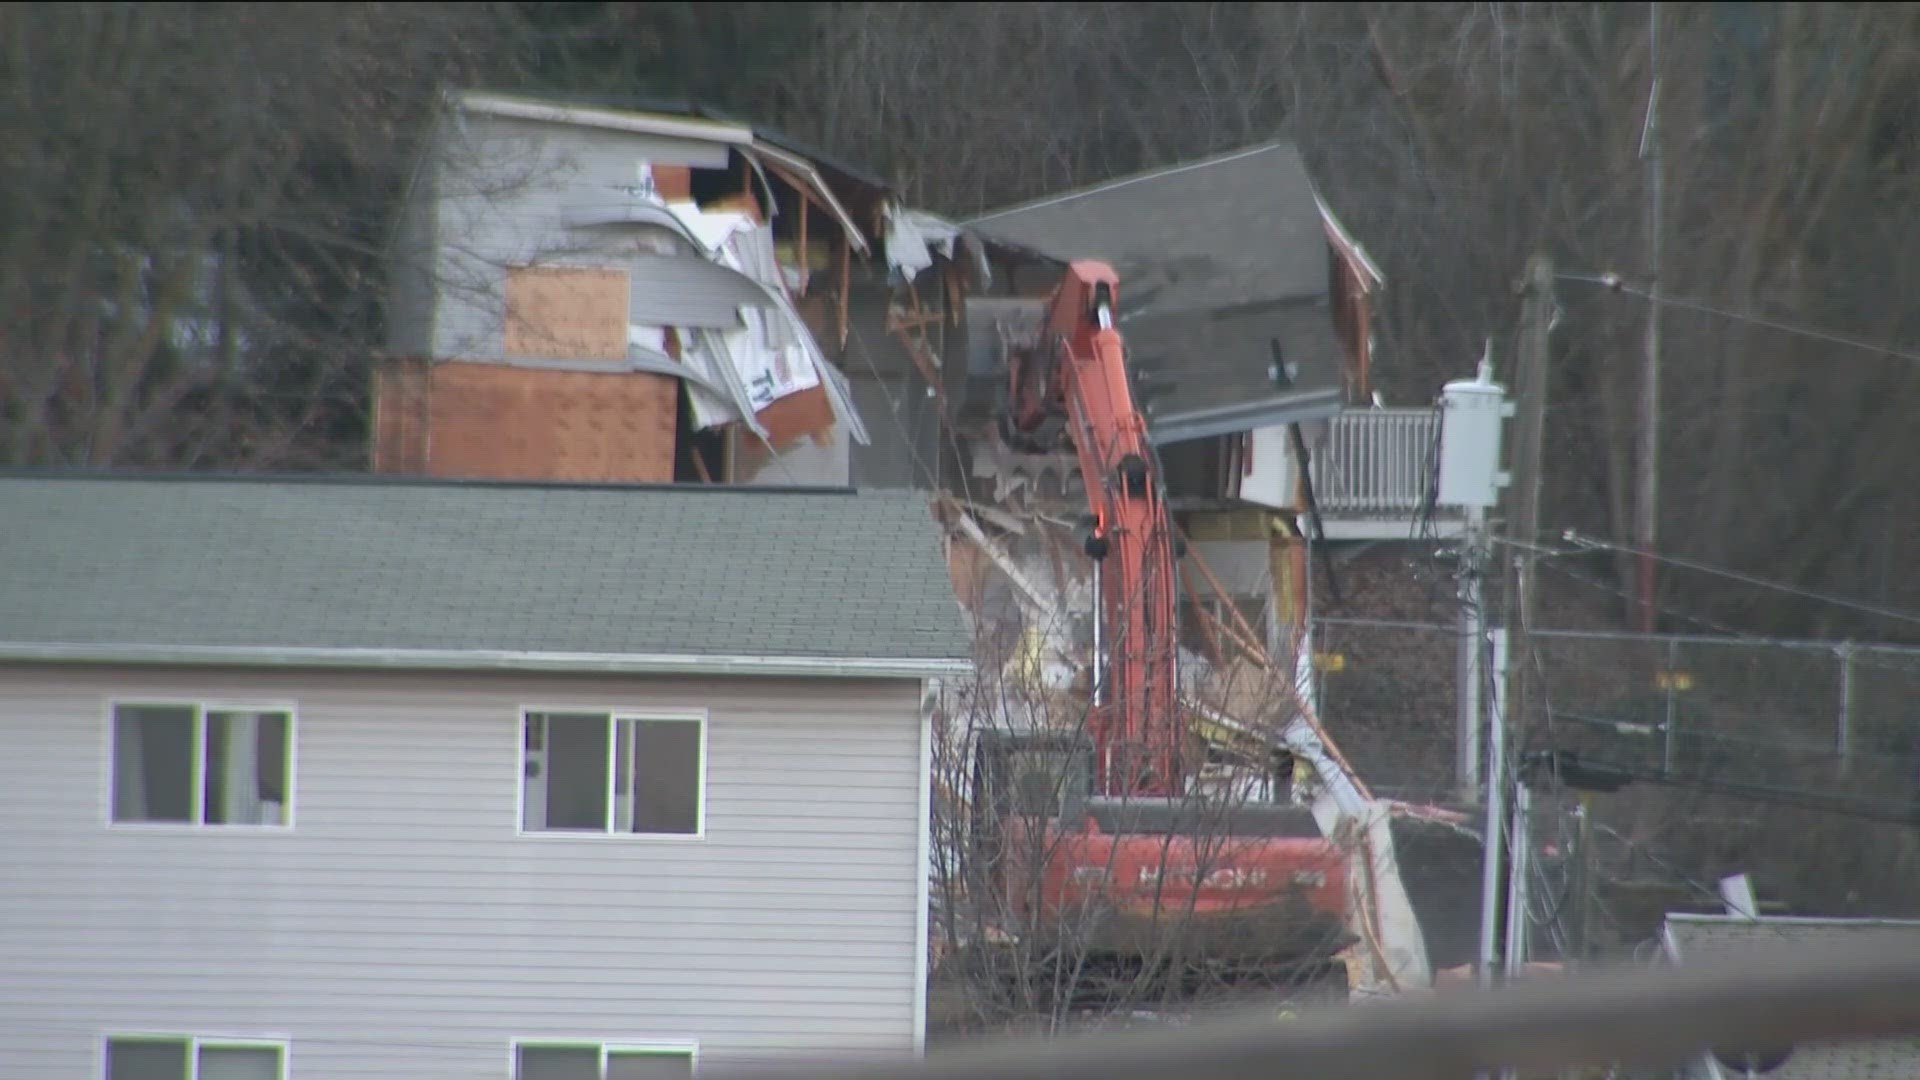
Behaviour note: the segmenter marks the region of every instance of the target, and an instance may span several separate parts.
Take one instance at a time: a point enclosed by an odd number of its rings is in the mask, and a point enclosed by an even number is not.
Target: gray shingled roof
[[[1097,259],[1112,264],[1121,278],[1123,307],[1150,308],[1155,314],[1183,314],[1271,301],[1325,296],[1330,288],[1327,239],[1313,185],[1298,149],[1287,143],[1272,143],[1111,181],[980,215],[965,223],[971,231],[1064,260]]]
[[[1726,916],[1668,915],[1667,926],[1680,963],[1715,962],[1736,957],[1757,947],[1787,944],[1814,946],[1825,944],[1865,945],[1875,940],[1885,940],[1892,951],[1909,951],[1920,945],[1920,922],[1879,922],[1867,920],[1761,919],[1757,922]],[[1769,1074],[1769,1080],[1907,1080],[1920,1076],[1920,1039],[1851,1042],[1833,1046],[1800,1048],[1775,1072]]]
[[[1272,143],[1113,181],[977,216],[965,227],[986,238],[1062,260],[1095,259],[1109,263],[1120,277],[1121,326],[1136,368],[1169,386],[1155,402],[1152,417],[1156,442],[1175,441],[1330,415],[1341,408],[1340,352],[1329,305],[1329,243],[1317,196],[1300,154],[1290,143]],[[1266,377],[1276,344],[1284,361],[1299,364],[1293,386],[1277,389]]]
[[[105,650],[359,650],[427,654],[477,653],[583,657],[798,658],[808,670],[837,661],[950,662],[968,656],[968,643],[925,496],[907,492],[608,487],[317,479],[85,478],[3,477],[0,488],[0,656]]]

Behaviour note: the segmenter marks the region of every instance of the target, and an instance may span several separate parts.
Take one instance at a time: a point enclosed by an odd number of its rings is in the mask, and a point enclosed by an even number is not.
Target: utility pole
[[[1517,852],[1511,855],[1512,872],[1507,871],[1506,842],[1512,823],[1507,811],[1509,772],[1507,768],[1503,695],[1495,692],[1486,716],[1486,787],[1483,871],[1478,973],[1482,987],[1495,986],[1496,973],[1503,951],[1507,959],[1505,974],[1513,975],[1512,943],[1516,932],[1511,922],[1517,915],[1511,896],[1516,883],[1512,874],[1521,872],[1523,865]],[[1508,654],[1505,630],[1494,630],[1492,639],[1496,679],[1503,675]],[[1502,950],[1502,911],[1509,922],[1505,933],[1506,949]]]
[[[1499,491],[1509,479],[1500,469],[1502,428],[1513,411],[1503,388],[1494,382],[1490,340],[1473,379],[1452,380],[1443,387],[1436,504],[1463,509],[1466,527],[1460,551],[1461,624],[1458,697],[1459,710],[1458,763],[1462,800],[1484,797],[1486,821],[1479,975],[1490,986],[1500,943],[1497,931],[1503,881],[1500,872],[1505,827],[1505,751],[1501,699],[1504,681],[1495,681],[1494,707],[1486,712],[1484,787],[1480,786],[1480,733],[1486,649],[1494,648],[1496,664],[1504,668],[1505,638],[1489,636],[1481,584],[1488,552],[1487,510],[1497,504]]]
[[[1527,960],[1530,942],[1529,927],[1531,856],[1531,791],[1523,779],[1514,784],[1508,861],[1509,865],[1506,899],[1504,969],[1506,979],[1510,982],[1520,975]]]
[[[1592,853],[1592,798],[1588,792],[1582,791],[1579,795],[1575,858],[1576,885],[1571,894],[1575,905],[1574,957],[1576,965],[1584,964],[1591,954],[1592,915],[1595,904],[1597,862]]]
[[[1555,310],[1553,262],[1545,253],[1530,258],[1522,284],[1521,318],[1516,348],[1515,383],[1517,406],[1512,513],[1508,517],[1506,536],[1524,545],[1538,542],[1544,477],[1544,432],[1550,380],[1550,336]],[[1534,554],[1524,546],[1510,549],[1512,571],[1504,606],[1516,662],[1511,665],[1505,701],[1512,731],[1525,731],[1531,644],[1526,635],[1534,621]]]
[[[1491,988],[1494,984],[1500,944],[1499,928],[1505,879],[1502,872],[1504,840],[1508,825],[1505,809],[1506,783],[1504,726],[1498,713],[1494,712],[1488,716],[1485,821],[1481,919],[1479,943],[1479,976],[1482,987]]]
[[[1650,89],[1639,153],[1647,165],[1649,275],[1638,465],[1635,541],[1640,550],[1638,570],[1638,625],[1643,634],[1655,630],[1656,560],[1659,469],[1659,418],[1660,398],[1664,173],[1658,124],[1660,99],[1659,4],[1656,0],[1648,6],[1649,30]]]
[[[1470,804],[1478,800],[1480,789],[1480,733],[1487,640],[1487,617],[1482,586],[1490,551],[1487,515],[1508,479],[1500,470],[1501,428],[1513,411],[1503,388],[1493,382],[1492,343],[1489,338],[1474,379],[1453,380],[1443,387],[1437,504],[1463,510],[1464,528],[1459,548],[1456,767],[1456,780],[1462,801]]]
[[[1482,578],[1487,560],[1489,543],[1485,508],[1472,506],[1465,508],[1465,522],[1458,581],[1458,646],[1456,664],[1457,693],[1456,778],[1463,802],[1476,802],[1480,792],[1482,689],[1485,683],[1483,658],[1487,639]]]

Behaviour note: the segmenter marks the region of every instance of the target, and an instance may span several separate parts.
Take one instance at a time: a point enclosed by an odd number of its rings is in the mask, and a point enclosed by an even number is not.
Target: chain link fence
[[[1840,809],[1881,818],[1905,818],[1920,774],[1920,753],[1911,703],[1920,687],[1920,649],[1829,641],[1795,641],[1571,631],[1536,632],[1518,663],[1528,664],[1529,689],[1519,715],[1535,741],[1649,776],[1742,792],[1761,799]]]
[[[1454,774],[1461,637],[1456,627],[1384,620],[1319,619],[1314,623],[1313,644],[1317,708],[1344,752],[1377,795],[1420,801],[1443,798],[1455,791]]]
[[[1905,819],[1920,783],[1920,648],[1838,641],[1762,639],[1571,630],[1536,631],[1510,655],[1520,696],[1508,705],[1514,745],[1572,751],[1647,778],[1722,787],[1790,804],[1799,801],[1886,819]],[[1446,624],[1327,618],[1314,621],[1315,668],[1322,715],[1371,785],[1396,797],[1433,797],[1453,790],[1464,641],[1458,628]],[[1488,694],[1499,680],[1488,664],[1482,664]]]

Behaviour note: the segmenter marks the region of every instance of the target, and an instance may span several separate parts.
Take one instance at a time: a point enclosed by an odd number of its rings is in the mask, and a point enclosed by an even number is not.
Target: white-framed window
[[[526,832],[612,835],[701,836],[704,830],[706,720],[700,715],[526,710],[522,718],[522,830]]]
[[[110,1036],[106,1041],[103,1080],[287,1080],[288,1047],[284,1042],[155,1035]]]
[[[697,1047],[691,1043],[617,1043],[521,1041],[515,1043],[513,1080],[690,1080],[696,1070]]]
[[[111,743],[110,820],[115,824],[149,824],[288,827],[292,822],[294,721],[292,708],[202,703],[117,701],[111,704]]]

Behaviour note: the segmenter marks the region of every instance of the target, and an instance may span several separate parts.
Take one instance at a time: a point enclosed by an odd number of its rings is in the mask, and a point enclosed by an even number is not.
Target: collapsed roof
[[[1059,260],[1096,259],[1111,264],[1121,277],[1121,326],[1144,383],[1167,388],[1150,401],[1154,440],[1166,444],[1329,416],[1341,409],[1340,344],[1332,319],[1329,242],[1345,235],[1319,198],[1296,147],[1276,142],[1121,179],[979,215],[965,226],[987,240]],[[1374,281],[1380,276],[1356,245],[1351,251]]]

